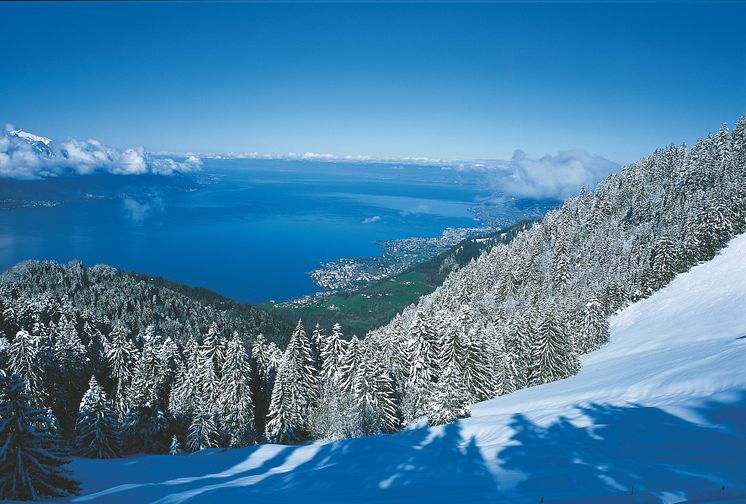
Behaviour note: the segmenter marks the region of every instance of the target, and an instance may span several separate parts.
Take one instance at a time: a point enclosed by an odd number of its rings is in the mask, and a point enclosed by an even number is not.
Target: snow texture
[[[52,141],[51,139],[33,134],[20,129],[16,130],[13,130],[9,132],[12,135],[22,138],[26,139],[32,142],[40,142],[48,146]]]
[[[251,502],[509,502],[513,503],[602,502],[746,502],[746,234],[738,236],[715,259],[678,276],[669,286],[610,318],[611,342],[581,359],[582,369],[575,377],[526,389],[472,406],[472,417],[445,426],[413,428],[397,434],[291,447],[272,445],[226,450],[206,450],[187,456],[144,456],[115,460],[76,459],[72,465],[76,477],[83,481],[83,494],[75,502]]]

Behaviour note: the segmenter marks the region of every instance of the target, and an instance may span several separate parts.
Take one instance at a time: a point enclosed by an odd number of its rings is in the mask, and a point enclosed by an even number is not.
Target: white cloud
[[[434,214],[433,210],[430,205],[424,203],[416,205],[412,208],[406,209],[401,212],[405,216],[409,215],[426,214]]]
[[[142,202],[128,196],[123,199],[123,204],[125,215],[131,220],[138,222],[143,221],[154,213],[162,213],[164,209],[164,204],[162,199],[157,196],[152,198],[148,201]]]
[[[381,216],[377,215],[374,215],[374,216],[366,218],[362,221],[362,224],[370,224],[378,222],[382,220]]]
[[[451,168],[462,171],[478,171],[486,174],[490,184],[495,191],[515,197],[536,199],[551,198],[561,200],[578,193],[582,186],[592,189],[612,172],[619,172],[620,165],[601,156],[591,154],[582,149],[559,152],[555,155],[546,155],[537,159],[528,157],[526,153],[520,150],[515,151],[510,161],[485,161],[478,163],[462,163]]]
[[[150,164],[152,172],[156,174],[169,175],[175,172],[185,173],[200,170],[202,163],[201,159],[193,155],[189,155],[183,162],[178,162],[170,158],[161,158],[153,159]]]
[[[196,156],[189,156],[181,162],[170,158],[156,156],[145,151],[142,147],[121,149],[105,145],[96,140],[87,140],[83,141],[72,139],[57,143],[20,130],[14,130],[11,126],[7,126],[0,136],[0,177],[26,179],[40,178],[68,174],[84,175],[94,173],[108,173],[122,175],[152,174],[169,175],[175,172],[190,172],[199,169],[202,163]]]
[[[330,153],[325,153],[305,152],[301,157],[302,159],[309,160],[317,160],[321,159],[325,160],[336,159],[335,155]]]

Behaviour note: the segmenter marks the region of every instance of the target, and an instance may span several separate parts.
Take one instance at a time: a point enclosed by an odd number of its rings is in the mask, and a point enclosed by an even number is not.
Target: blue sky
[[[667,143],[689,142],[746,112],[746,3],[510,3],[452,4],[186,3],[81,3],[0,3],[0,121],[54,138],[94,138],[121,147],[141,145],[153,151],[240,152],[312,152],[390,157],[425,156],[450,159],[509,158],[515,148],[535,156],[578,147],[620,162],[629,162]]]

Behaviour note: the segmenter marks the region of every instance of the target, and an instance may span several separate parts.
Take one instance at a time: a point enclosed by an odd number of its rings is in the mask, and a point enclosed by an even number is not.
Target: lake
[[[16,202],[0,211],[0,267],[4,269],[24,259],[47,259],[64,262],[78,258],[88,265],[106,263],[121,269],[156,275],[195,286],[206,287],[237,300],[252,303],[296,297],[320,290],[306,275],[321,263],[339,258],[375,255],[381,251],[375,240],[439,235],[445,228],[479,226],[469,209],[492,195],[484,174],[413,164],[233,159],[229,160],[205,160],[203,168],[198,174],[178,176],[131,176],[97,175],[26,181],[0,179],[0,200]]]

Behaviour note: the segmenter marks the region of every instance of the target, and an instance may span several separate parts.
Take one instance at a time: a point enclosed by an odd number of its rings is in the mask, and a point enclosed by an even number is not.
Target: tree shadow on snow
[[[660,409],[632,405],[623,407],[594,404],[579,408],[586,421],[580,427],[564,417],[546,426],[537,425],[521,414],[514,416],[509,425],[511,439],[498,451],[496,460],[485,460],[474,438],[465,437],[461,422],[434,429],[419,428],[388,436],[375,436],[331,443],[288,447],[266,446],[232,451],[202,460],[194,456],[195,467],[202,467],[202,475],[165,480],[154,471],[148,482],[99,493],[94,500],[113,502],[155,501],[164,503],[254,501],[321,503],[336,502],[488,502],[533,503],[576,502],[675,502],[690,499],[724,499],[746,494],[746,394],[740,394],[735,401],[706,403],[685,419]],[[176,457],[184,470],[192,457]]]
[[[592,496],[583,502],[659,502],[743,497],[746,492],[746,394],[739,394],[738,399],[727,403],[713,401],[693,410],[687,420],[658,408],[635,406],[620,407],[594,404],[578,409],[591,424],[587,427],[578,427],[564,417],[545,427],[535,425],[521,415],[516,415],[510,426],[514,431],[513,443],[498,454],[502,469],[522,472],[525,478],[515,489],[516,494],[542,496],[546,502],[582,502],[572,496]]]

